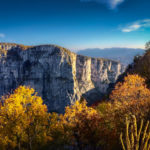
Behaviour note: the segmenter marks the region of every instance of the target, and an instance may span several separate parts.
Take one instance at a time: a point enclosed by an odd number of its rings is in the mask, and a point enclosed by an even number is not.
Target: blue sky
[[[11,42],[20,43],[28,45],[49,44],[56,44],[74,50],[87,48],[91,48],[120,47],[126,47],[143,48],[146,41],[150,40],[150,10],[149,8],[150,4],[150,0],[1,0],[0,17],[0,42]]]

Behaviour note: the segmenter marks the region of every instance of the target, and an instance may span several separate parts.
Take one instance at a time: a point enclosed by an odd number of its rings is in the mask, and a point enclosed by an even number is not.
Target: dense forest
[[[33,88],[22,86],[18,87],[12,94],[2,97],[0,103],[0,150],[60,150],[64,149],[75,150],[146,150],[150,150],[150,127],[149,123],[150,117],[150,68],[149,70],[150,62],[150,53],[149,46],[147,43],[147,49],[144,55],[134,59],[134,65],[129,70],[129,72],[124,75],[124,79],[116,84],[109,96],[104,100],[91,106],[92,107],[87,106],[86,100],[75,101],[75,104],[66,107],[64,114],[51,113],[47,111],[47,106],[43,102],[42,98],[40,98]]]

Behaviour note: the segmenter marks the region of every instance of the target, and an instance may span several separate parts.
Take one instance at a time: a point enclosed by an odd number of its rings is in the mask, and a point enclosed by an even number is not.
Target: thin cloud
[[[95,2],[105,4],[111,9],[113,9],[117,8],[118,5],[125,1],[126,0],[79,0],[82,2]]]
[[[130,24],[125,27],[124,27],[120,30],[123,32],[129,32],[136,31],[140,29],[150,27],[150,19],[144,19],[146,20],[142,20],[134,22]]]
[[[4,38],[5,36],[5,34],[1,33],[0,34],[0,38]]]

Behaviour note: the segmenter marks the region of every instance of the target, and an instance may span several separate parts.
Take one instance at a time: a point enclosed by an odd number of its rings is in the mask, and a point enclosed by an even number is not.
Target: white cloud
[[[130,32],[138,30],[142,28],[150,27],[150,19],[147,19],[143,20],[137,21],[127,25],[126,27],[121,28],[121,31],[124,32]]]
[[[125,1],[123,0],[110,0],[110,2],[109,3],[111,8],[113,9],[117,7],[117,6],[123,2]]]
[[[106,4],[110,9],[114,9],[120,4],[126,0],[79,0],[82,2],[94,2]]]
[[[5,36],[5,34],[1,33],[0,34],[0,38],[4,38]]]

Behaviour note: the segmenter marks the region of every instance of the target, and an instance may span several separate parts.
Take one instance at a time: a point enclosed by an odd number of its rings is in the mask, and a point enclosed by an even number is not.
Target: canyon
[[[107,59],[99,58],[95,58],[79,55],[76,54],[62,47],[54,45],[25,46],[23,45],[7,43],[0,43],[0,96],[6,95],[12,93],[14,89],[21,85],[29,86],[35,89],[38,95],[42,97],[50,112],[54,112],[63,113],[65,107],[69,105],[74,103],[74,102],[83,98],[86,99],[89,105],[102,98],[102,96],[108,92],[110,85],[115,83],[119,76],[125,71],[125,67],[119,62]]]

